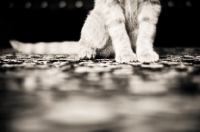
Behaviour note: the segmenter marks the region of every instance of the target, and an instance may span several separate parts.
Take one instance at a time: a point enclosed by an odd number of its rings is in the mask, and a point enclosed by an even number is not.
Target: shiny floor
[[[156,48],[160,56],[160,60],[155,63],[148,63],[142,64],[138,62],[123,64],[116,63],[113,59],[100,59],[76,61],[73,56],[65,55],[29,55],[16,52],[10,49],[5,49],[0,51],[0,128],[1,132],[200,132],[200,48]]]

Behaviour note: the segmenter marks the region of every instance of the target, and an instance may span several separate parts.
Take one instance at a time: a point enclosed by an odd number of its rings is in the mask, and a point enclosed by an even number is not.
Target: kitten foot
[[[96,55],[96,51],[90,48],[81,48],[79,52],[78,57],[80,59],[94,59]]]
[[[122,51],[124,52],[119,53],[121,54],[116,55],[115,60],[117,61],[115,62],[123,63],[127,63],[131,62],[136,61],[136,53],[135,55],[132,51],[130,52]]]
[[[156,52],[152,51],[144,51],[144,52],[137,54],[137,60],[141,62],[154,62],[159,60],[159,56]]]

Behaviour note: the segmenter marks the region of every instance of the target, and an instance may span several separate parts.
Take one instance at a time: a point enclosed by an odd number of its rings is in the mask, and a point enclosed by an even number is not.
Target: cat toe
[[[136,55],[132,52],[123,52],[120,54],[115,56],[117,57],[115,58],[116,62],[123,63],[127,63],[131,62],[136,61]]]
[[[90,48],[83,48],[85,49],[81,49],[78,55],[78,58],[81,59],[94,59],[96,55],[96,51]]]
[[[156,52],[152,51],[147,51],[149,52],[144,52],[140,54],[137,55],[137,60],[140,62],[154,62],[159,60],[159,56]]]

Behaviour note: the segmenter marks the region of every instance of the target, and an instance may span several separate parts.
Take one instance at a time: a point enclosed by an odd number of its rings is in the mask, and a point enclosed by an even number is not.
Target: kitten
[[[156,31],[156,26],[161,9],[160,0],[95,0],[95,5],[93,10],[89,14],[86,20],[81,32],[81,37],[78,43],[68,42],[64,42],[60,44],[54,43],[47,44],[43,43],[33,44],[23,44],[17,41],[11,41],[12,46],[19,51],[30,53],[60,53],[58,54],[67,53],[76,53],[80,59],[92,59],[97,56],[104,57],[108,57],[115,56],[115,61],[122,63],[126,63],[138,60],[138,61],[143,62],[150,62],[157,61],[159,58],[158,54],[153,50],[153,44]]]

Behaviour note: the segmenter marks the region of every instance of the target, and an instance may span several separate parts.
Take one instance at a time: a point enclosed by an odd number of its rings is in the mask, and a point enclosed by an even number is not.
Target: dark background
[[[87,15],[88,11],[92,9],[94,4],[94,0],[43,0],[0,0],[0,47],[9,47],[8,41],[11,39],[16,39],[25,42],[34,42],[43,41],[47,42],[54,41],[79,40],[81,28]],[[199,5],[199,0],[161,0],[162,7],[163,7],[157,27],[157,33],[155,41],[155,46],[160,47],[196,47],[200,46],[199,42],[200,36],[200,25],[199,14],[200,10]]]

